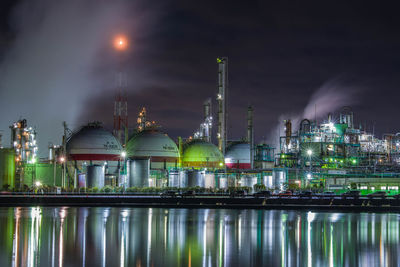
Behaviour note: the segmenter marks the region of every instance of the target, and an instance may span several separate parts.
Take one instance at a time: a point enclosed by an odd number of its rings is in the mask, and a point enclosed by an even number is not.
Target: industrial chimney
[[[217,57],[218,71],[218,93],[217,97],[218,105],[218,131],[217,135],[218,141],[218,148],[224,155],[225,153],[227,137],[227,109],[226,100],[228,85],[228,57]]]
[[[247,140],[250,146],[250,161],[251,169],[255,168],[254,167],[254,138],[253,119],[253,110],[252,106],[250,106],[248,107],[247,116]]]

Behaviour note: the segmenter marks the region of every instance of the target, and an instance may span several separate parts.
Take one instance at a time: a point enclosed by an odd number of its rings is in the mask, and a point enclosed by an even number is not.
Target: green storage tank
[[[27,186],[32,186],[34,182],[39,182],[43,185],[52,186],[56,185],[57,186],[61,186],[62,172],[62,165],[57,163],[55,167],[53,163],[38,163],[34,164],[24,164],[24,184],[29,185]]]
[[[1,149],[0,150],[0,190],[4,189],[4,185],[8,185],[11,189],[15,187],[15,152],[13,149],[9,148],[3,148]]]
[[[221,169],[225,167],[223,154],[220,152],[216,146],[208,142],[201,140],[194,140],[184,145],[183,151],[182,162],[182,167],[197,168],[219,168]]]

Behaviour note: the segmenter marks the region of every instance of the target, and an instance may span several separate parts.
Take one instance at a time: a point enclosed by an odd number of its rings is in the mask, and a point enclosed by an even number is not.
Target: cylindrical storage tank
[[[204,187],[204,173],[203,171],[193,170],[188,170],[187,173],[187,187]]]
[[[168,187],[177,187],[181,186],[179,184],[179,171],[175,170],[174,171],[170,171],[168,175]]]
[[[188,187],[188,174],[187,172],[182,170],[183,171],[179,171],[179,187],[183,188]]]
[[[219,177],[219,188],[222,189],[226,189],[228,188],[228,184],[227,177]]]
[[[116,175],[114,175],[106,174],[105,177],[105,185],[108,186],[114,186],[112,187],[116,186],[116,179],[117,179]]]
[[[129,183],[129,187],[147,187],[149,186],[150,166],[150,160],[148,159],[134,159],[130,161]]]
[[[251,167],[250,156],[250,145],[247,143],[233,143],[228,147],[226,152],[225,155],[225,164],[227,168],[234,169],[250,169]]]
[[[241,182],[241,186],[244,186],[249,187],[253,190],[254,189],[254,185],[257,184],[257,176],[244,175],[246,176],[242,176],[240,180]]]
[[[271,175],[267,175],[269,176],[263,176],[263,183],[266,187],[267,188],[272,188],[274,187],[273,180],[273,176]]]
[[[218,173],[216,174],[218,183],[218,188],[223,189],[228,189],[230,187],[234,187],[235,185],[235,180],[227,176],[226,174],[222,173]]]
[[[105,175],[104,170],[104,166],[98,165],[91,165],[87,166],[87,187],[91,188],[96,187],[100,189],[100,188],[104,187]]]
[[[2,189],[4,185],[8,185],[10,189],[15,187],[15,153],[14,149],[2,148],[4,149],[0,149],[0,190]]]
[[[169,177],[168,184],[169,187],[173,187],[182,188],[187,187],[188,176],[186,171],[182,171],[174,170],[169,173]]]
[[[81,188],[86,187],[86,174],[82,173],[81,173],[79,174],[78,175],[78,187]]]
[[[273,187],[281,190],[283,189],[283,185],[287,182],[286,179],[286,173],[284,171],[280,170],[273,170],[273,171],[272,175]]]
[[[204,175],[205,179],[204,177],[204,187],[207,188],[215,188],[216,186],[215,181],[215,177],[214,173],[207,173],[207,171]]]

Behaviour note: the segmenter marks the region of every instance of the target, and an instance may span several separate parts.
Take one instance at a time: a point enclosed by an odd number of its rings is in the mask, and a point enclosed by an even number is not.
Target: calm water
[[[197,209],[193,210],[177,209],[141,208],[0,208],[0,266],[241,266],[400,266],[399,214],[388,214],[318,213],[294,211],[222,210]]]

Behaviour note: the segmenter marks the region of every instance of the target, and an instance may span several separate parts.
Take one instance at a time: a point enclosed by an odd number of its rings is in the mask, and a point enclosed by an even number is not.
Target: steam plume
[[[357,102],[356,94],[360,91],[360,87],[352,85],[347,81],[342,78],[336,78],[325,83],[312,94],[308,103],[303,111],[298,114],[284,114],[279,117],[278,125],[276,126],[271,134],[271,141],[276,148],[279,149],[279,136],[284,134],[283,123],[283,119],[290,119],[292,122],[292,130],[293,132],[298,130],[300,121],[305,118],[312,120],[316,119],[318,120],[325,117],[330,113],[337,111],[344,106],[355,105]]]
[[[2,115],[0,121],[0,129],[5,130],[4,146],[9,142],[8,127],[14,121],[21,118],[26,118],[30,126],[37,126],[41,156],[46,155],[46,147],[49,142],[60,143],[62,132],[61,124],[64,120],[73,125],[80,125],[79,115],[84,112],[84,104],[87,99],[113,87],[114,81],[113,77],[115,62],[109,52],[111,43],[111,38],[120,31],[128,32],[136,30],[144,19],[143,13],[133,1],[115,0],[111,1],[103,0],[41,0],[35,1],[23,0],[15,9],[11,16],[10,25],[16,37],[5,54],[0,66],[0,111]]]

